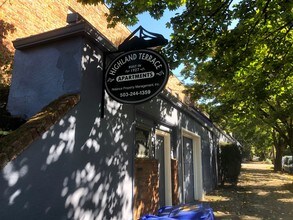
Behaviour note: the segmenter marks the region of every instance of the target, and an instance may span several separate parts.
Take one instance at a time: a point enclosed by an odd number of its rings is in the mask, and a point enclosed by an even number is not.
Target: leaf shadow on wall
[[[102,61],[100,52],[88,45],[84,49],[83,65],[84,70],[94,70],[84,72],[82,83],[82,89],[79,103],[26,150],[18,157],[6,166],[0,176],[0,190],[1,194],[0,205],[0,219],[79,219],[132,219],[132,188],[133,144],[134,124],[133,107],[129,105],[123,105],[107,99],[104,119],[100,119],[102,93],[101,88]]]

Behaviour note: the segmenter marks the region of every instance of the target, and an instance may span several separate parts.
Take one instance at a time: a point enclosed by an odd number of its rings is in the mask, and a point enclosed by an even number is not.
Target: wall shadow
[[[171,129],[171,147],[175,158],[178,159],[178,180],[179,184],[178,189],[178,195],[181,201],[183,197],[183,178],[183,174],[182,170],[184,169],[183,163],[184,159],[182,157],[182,139],[181,128],[185,128],[192,132],[197,133],[201,138],[202,153],[203,181],[204,190],[208,192],[214,189],[217,185],[217,169],[216,162],[217,156],[216,135],[214,134],[207,128],[200,116],[196,116],[196,113],[188,113],[188,108],[177,101],[164,92],[164,95],[159,95],[159,97],[155,98],[148,102],[137,107],[141,111],[140,115],[148,119],[154,123],[154,126],[163,125]],[[203,122],[199,122],[200,119]]]
[[[129,105],[122,105],[106,98],[105,118],[100,119],[102,93],[101,88],[102,60],[100,51],[96,51],[90,44],[83,49],[82,67],[84,72],[81,88],[80,102],[61,119],[19,156],[8,164],[0,174],[0,219],[75,219],[79,220],[110,219],[132,219],[133,180],[133,160],[134,108]]]
[[[43,135],[41,139],[33,144],[15,160],[9,163],[4,169],[0,178],[0,191],[2,192],[0,204],[1,208],[0,213],[1,219],[23,219],[127,219],[126,215],[131,220],[132,212],[132,149],[131,142],[126,137],[131,138],[132,124],[127,122],[128,118],[123,109],[118,109],[114,106],[109,111],[117,111],[115,115],[108,112],[104,122],[98,116],[92,121],[88,119],[87,123],[92,125],[86,140],[83,133],[80,138],[77,131],[82,132],[78,121],[87,119],[80,116],[80,112],[83,107],[79,104],[75,108],[47,132]],[[83,143],[78,139],[84,139]],[[99,106],[95,106],[97,111]],[[85,129],[83,132],[88,133]]]
[[[103,95],[102,91],[103,85],[102,78],[103,70],[102,53],[88,41],[82,51],[81,63],[82,73],[80,102],[60,120],[45,133],[17,158],[8,164],[0,174],[0,219],[76,219],[80,220],[105,219],[132,219],[133,201],[133,168],[134,161],[136,108],[132,105],[123,105],[111,100],[106,93],[105,112],[104,118],[100,118],[101,112]],[[181,141],[180,126],[198,132],[202,139],[202,148],[207,152],[207,156],[211,158],[212,136],[202,126],[194,122],[194,118],[185,116],[178,106],[174,107],[167,99],[157,97],[140,106],[146,118],[152,121],[153,129],[160,125],[164,125],[172,130],[172,146],[175,155],[179,160],[179,170],[182,170],[179,145]],[[209,170],[212,165],[208,157],[206,169]],[[182,184],[182,176],[179,172],[179,180]],[[184,190],[179,187],[179,192]]]

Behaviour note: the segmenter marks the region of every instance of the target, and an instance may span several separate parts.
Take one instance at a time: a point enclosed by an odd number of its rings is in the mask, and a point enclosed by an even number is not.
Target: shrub
[[[220,152],[219,156],[220,162],[220,171],[221,185],[224,185],[225,182],[230,183],[233,185],[237,185],[239,174],[240,176],[241,164],[241,151],[239,147],[235,144],[220,144]]]

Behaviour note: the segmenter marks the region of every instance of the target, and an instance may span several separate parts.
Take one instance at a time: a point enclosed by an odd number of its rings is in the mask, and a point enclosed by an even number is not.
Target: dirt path
[[[253,219],[257,220],[262,219],[274,219],[293,220],[293,175],[290,175],[282,173],[273,173],[271,165],[259,163],[244,163],[242,167],[239,183],[236,187],[230,186],[226,186],[217,190],[212,193],[205,196],[205,200],[210,204],[214,211],[216,219],[234,220],[243,219]]]

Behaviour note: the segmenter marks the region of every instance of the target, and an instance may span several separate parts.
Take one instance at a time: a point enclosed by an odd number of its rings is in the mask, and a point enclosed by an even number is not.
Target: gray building
[[[135,219],[151,209],[145,208],[142,212],[137,201],[152,205],[156,208],[160,206],[191,202],[203,199],[205,193],[214,189],[218,185],[217,162],[217,149],[220,137],[225,135],[200,111],[181,102],[165,90],[151,100],[139,105],[122,104],[113,100],[104,92],[103,79],[103,60],[105,52],[115,51],[113,44],[88,23],[84,21],[56,30],[17,40],[13,43],[16,49],[12,82],[9,98],[8,109],[11,113],[29,119],[53,101],[66,94],[79,94],[80,101],[30,144],[2,169],[0,177],[0,219],[131,219]],[[157,185],[154,203],[136,196],[145,193],[139,186],[137,175],[141,172],[146,183],[148,170],[136,167],[136,162],[149,160],[156,161],[153,175]],[[176,169],[171,169],[172,161],[176,161]],[[107,63],[112,60],[109,56]]]

